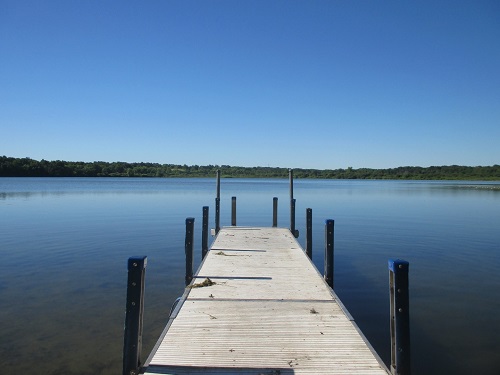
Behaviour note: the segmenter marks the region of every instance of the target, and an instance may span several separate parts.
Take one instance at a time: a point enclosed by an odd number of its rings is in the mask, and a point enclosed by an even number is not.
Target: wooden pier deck
[[[318,272],[288,229],[275,228],[226,227],[221,229],[195,277],[172,314],[162,335],[143,368],[145,374],[266,374],[270,375],[299,374],[389,374],[386,368],[357,327],[352,318]]]

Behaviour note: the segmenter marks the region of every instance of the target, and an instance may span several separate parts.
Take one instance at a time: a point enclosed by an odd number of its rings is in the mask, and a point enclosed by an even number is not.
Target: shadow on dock
[[[235,370],[234,368],[220,367],[204,367],[182,366],[161,366],[161,368],[153,366],[145,369],[145,374],[174,374],[178,375],[193,374],[234,374]],[[243,368],[237,367],[238,374],[247,375],[290,375],[295,373],[293,368]],[[293,366],[292,362],[291,366]]]

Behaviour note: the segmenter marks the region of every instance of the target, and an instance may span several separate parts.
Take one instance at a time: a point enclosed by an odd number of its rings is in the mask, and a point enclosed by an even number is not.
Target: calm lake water
[[[195,217],[196,266],[200,263],[202,206],[210,206],[210,228],[214,227],[215,179],[65,178],[0,178],[0,253],[2,261],[0,276],[0,365],[3,374],[121,374],[121,364],[128,256],[147,255],[144,353],[148,354],[166,323],[171,304],[183,291],[185,217]],[[387,259],[400,258],[410,261],[410,302],[412,369],[414,374],[500,374],[500,193],[492,183],[462,182],[294,180],[299,241],[305,247],[305,208],[313,209],[313,259],[318,269],[323,270],[324,219],[335,219],[335,290],[383,360],[389,362],[389,301]],[[237,196],[238,225],[272,226],[272,197],[279,197],[278,226],[289,227],[288,180],[221,179],[221,225],[230,225],[231,196]]]

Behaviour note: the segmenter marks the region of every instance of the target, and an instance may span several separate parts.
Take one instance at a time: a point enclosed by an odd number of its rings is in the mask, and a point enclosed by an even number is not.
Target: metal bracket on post
[[[325,221],[325,245],[324,274],[324,278],[328,285],[333,289],[334,287],[334,220],[330,219]]]
[[[388,263],[389,271],[390,295],[390,323],[391,345],[391,360],[390,369],[392,374],[396,375],[410,375],[410,336],[409,313],[409,285],[408,280],[409,262],[398,259],[394,260],[390,259]]]
[[[142,340],[143,330],[144,297],[145,279],[145,270],[148,259],[146,256],[128,258],[128,265],[127,298],[126,305],[125,330],[124,337],[123,360],[123,375],[135,375],[139,374],[141,363]]]

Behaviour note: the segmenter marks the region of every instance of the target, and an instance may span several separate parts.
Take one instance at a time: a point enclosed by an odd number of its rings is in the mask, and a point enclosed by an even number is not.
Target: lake
[[[0,277],[0,362],[3,374],[119,374],[121,370],[128,256],[148,255],[146,279],[144,357],[148,354],[166,323],[171,304],[183,293],[185,217],[195,217],[195,268],[200,263],[202,206],[210,206],[210,228],[214,227],[215,178],[211,179],[109,178],[0,178],[0,251],[2,262]],[[400,258],[409,261],[412,368],[413,374],[500,374],[500,215],[500,193],[497,182],[441,181],[295,180],[296,227],[300,232],[299,242],[305,247],[305,208],[313,208],[313,261],[319,270],[323,270],[324,219],[335,219],[335,290],[381,358],[387,363],[390,356],[388,258]],[[231,224],[231,196],[237,196],[237,225],[272,226],[272,197],[278,197],[278,227],[289,227],[288,179],[221,179],[221,226]]]

